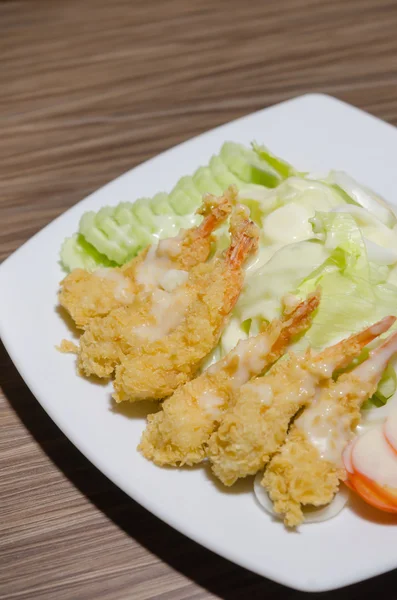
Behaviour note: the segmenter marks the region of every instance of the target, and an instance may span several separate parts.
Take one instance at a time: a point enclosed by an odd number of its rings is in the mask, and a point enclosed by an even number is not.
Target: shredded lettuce
[[[152,241],[176,235],[181,228],[187,228],[199,223],[201,218],[195,214],[204,193],[220,194],[230,185],[236,185],[239,191],[239,200],[249,207],[251,216],[261,229],[258,255],[248,264],[244,288],[218,345],[205,361],[205,367],[223,356],[241,339],[259,332],[265,323],[280,315],[283,303],[303,298],[320,285],[322,292],[320,306],[307,333],[295,342],[295,350],[301,350],[310,345],[317,351],[354,333],[389,314],[397,314],[397,220],[393,211],[382,198],[343,172],[331,171],[327,177],[317,177],[299,172],[289,163],[274,155],[264,146],[254,143],[251,148],[227,141],[207,165],[199,167],[193,175],[182,177],[170,192],[102,208],[96,212],[87,212],[81,218],[78,232],[64,241],[61,251],[61,262],[66,271],[78,267],[89,270],[124,264]],[[381,406],[395,393],[397,380],[394,368],[390,366],[385,372],[375,394],[367,403],[366,407]],[[222,250],[230,242],[226,223],[216,233],[214,250]],[[357,360],[363,360],[369,350],[365,350]]]
[[[314,229],[323,239],[323,243],[331,252],[330,256],[323,264],[300,283],[295,292],[301,298],[320,285],[322,292],[321,303],[310,329],[304,337],[305,343],[315,348],[320,349],[361,329],[389,314],[397,314],[397,287],[387,282],[389,270],[382,265],[369,262],[363,237],[359,228],[351,215],[344,213],[316,213],[313,223]]]
[[[343,192],[350,201],[359,205],[369,212],[377,216],[385,225],[392,226],[396,224],[396,218],[393,211],[387,204],[385,200],[368,188],[358,183],[351,177],[344,172],[338,171],[331,171],[328,177],[327,181]]]

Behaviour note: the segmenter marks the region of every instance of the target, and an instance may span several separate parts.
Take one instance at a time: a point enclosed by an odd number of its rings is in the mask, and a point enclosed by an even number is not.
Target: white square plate
[[[222,492],[203,469],[181,470],[160,469],[142,458],[136,449],[145,421],[145,410],[133,408],[129,417],[111,409],[108,389],[91,383],[76,376],[73,357],[56,352],[55,347],[63,337],[70,337],[70,332],[56,309],[58,284],[63,275],[57,261],[61,241],[77,229],[80,216],[87,210],[169,190],[181,176],[191,173],[217,152],[226,139],[247,144],[255,139],[303,170],[322,172],[332,168],[345,170],[393,202],[397,188],[397,132],[395,128],[335,99],[321,95],[308,95],[253,114],[213,130],[168,151],[130,171],[96,192],[63,215],[35,236],[0,266],[0,332],[6,348],[28,386],[46,411],[73,443],[108,477],[135,500],[176,529],[217,553],[257,573],[294,588],[306,591],[326,591],[365,579],[397,567],[396,530],[391,516],[376,513],[358,502],[355,509],[346,509],[335,519],[319,524],[306,525],[297,533],[287,532],[279,522],[274,522],[257,506],[251,488],[244,483],[234,492]]]

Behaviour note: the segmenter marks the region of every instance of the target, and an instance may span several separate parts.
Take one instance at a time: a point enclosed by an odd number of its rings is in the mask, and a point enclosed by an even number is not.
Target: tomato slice
[[[397,491],[393,501],[389,498],[388,491],[363,475],[355,473],[348,473],[348,481],[345,481],[346,486],[347,485],[362,497],[368,504],[385,512],[393,513],[397,513]]]
[[[397,512],[397,489],[394,489],[387,486],[382,486],[376,482],[374,481],[372,485],[376,493],[382,496],[387,502],[387,503],[395,506]]]
[[[355,492],[356,492],[356,488],[354,486],[352,481],[349,478],[345,480],[342,482],[351,490]],[[350,475],[352,475],[351,473],[349,476],[350,478]]]

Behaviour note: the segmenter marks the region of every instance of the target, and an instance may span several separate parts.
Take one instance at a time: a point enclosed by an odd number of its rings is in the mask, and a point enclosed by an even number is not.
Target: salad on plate
[[[255,142],[251,148],[227,141],[207,165],[179,180],[171,192],[109,206],[82,215],[77,232],[62,243],[61,262],[67,274],[60,287],[59,301],[82,333],[78,345],[64,339],[60,350],[76,353],[80,375],[113,380],[115,403],[153,400],[153,408],[139,446],[140,453],[160,466],[183,467],[205,462],[224,485],[231,486],[240,478],[255,475],[254,490],[260,506],[292,527],[329,518],[341,511],[352,492],[379,510],[397,514],[397,402],[395,360],[397,353],[397,216],[382,198],[343,172],[332,171],[324,175],[300,172]]]

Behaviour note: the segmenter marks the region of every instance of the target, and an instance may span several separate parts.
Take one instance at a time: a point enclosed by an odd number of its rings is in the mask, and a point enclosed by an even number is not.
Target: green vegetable
[[[209,167],[213,176],[217,183],[221,188],[223,190],[227,189],[229,186],[233,184],[240,188],[242,183],[242,181],[231,172],[222,160],[220,156],[215,155],[210,159]]]
[[[190,227],[199,220],[192,216],[201,203],[203,194],[208,193],[219,195],[232,183],[244,191],[247,201],[257,210],[260,203],[255,198],[255,194],[265,186],[274,187],[282,181],[284,176],[254,151],[228,141],[222,147],[219,156],[213,156],[207,167],[201,167],[191,176],[182,177],[169,194],[159,193],[152,198],[140,198],[135,203],[123,202],[115,207],[105,207],[96,213],[92,211],[85,213],[80,221],[79,228],[80,239],[84,239],[90,245],[110,260],[120,265],[125,263],[155,239],[177,234],[180,227]],[[70,254],[63,252],[61,258],[63,265],[67,270],[71,270],[76,262],[69,260]],[[83,261],[84,248],[80,243],[79,257]],[[257,216],[260,220],[261,211],[256,210]],[[223,245],[225,236],[219,235]]]
[[[302,282],[295,291],[301,298],[320,285],[322,292],[321,302],[310,329],[304,337],[304,343],[319,349],[362,329],[377,320],[389,314],[397,314],[397,287],[391,284],[373,281],[372,274],[377,268],[368,261],[365,245],[360,231],[351,215],[330,213],[317,213],[314,219],[314,231],[323,231],[324,238],[324,246],[332,251],[328,259]]]
[[[124,264],[152,241],[176,235],[182,227],[189,228],[199,223],[202,217],[195,215],[205,193],[219,195],[231,184],[239,189],[239,199],[249,207],[253,220],[261,227],[259,252],[248,267],[243,291],[217,347],[205,360],[205,366],[223,356],[241,339],[259,332],[264,323],[280,315],[282,305],[291,294],[303,298],[320,285],[322,293],[321,301],[310,328],[294,345],[296,351],[302,350],[309,345],[319,350],[358,331],[389,314],[397,314],[397,220],[392,210],[379,196],[344,173],[332,170],[326,179],[317,179],[296,171],[289,163],[273,155],[266,147],[253,143],[251,148],[227,141],[208,164],[197,169],[193,175],[182,177],[169,194],[161,192],[150,198],[141,198],[134,202],[122,202],[114,207],[104,207],[97,212],[86,212],[81,219],[78,233],[64,241],[61,251],[61,262],[67,271],[79,266],[91,271],[98,267]],[[374,395],[365,406],[383,406],[396,390],[397,379],[394,368],[388,366]],[[226,223],[216,231],[216,251],[225,248],[230,240]],[[353,363],[358,364],[369,355],[366,348]]]
[[[379,384],[377,390],[372,399],[373,404],[378,405],[382,405],[386,404],[388,399],[395,393],[397,385],[397,378],[396,373],[393,367],[389,364],[383,374]]]
[[[357,204],[373,214],[387,226],[392,227],[396,222],[396,218],[392,210],[386,203],[383,198],[376,194],[368,188],[358,183],[351,177],[344,172],[336,171],[331,171],[327,179],[327,181],[337,188],[342,191],[351,202]]]
[[[263,160],[275,170],[282,179],[285,179],[292,176],[297,175],[296,170],[290,164],[278,157],[274,155],[264,146],[258,145],[255,141],[252,145],[254,151],[258,156],[259,158]]]
[[[220,157],[231,172],[243,182],[257,184],[271,188],[276,187],[284,178],[265,160],[257,154],[254,150],[248,149],[239,144],[231,142],[226,142],[222,147],[220,153]]]
[[[69,269],[80,268],[90,271],[92,271],[100,267],[111,267],[116,265],[105,256],[99,253],[96,248],[87,242],[82,235],[76,234],[71,237],[65,239],[62,245],[60,254],[61,258],[61,264],[69,266]]]
[[[280,308],[284,294],[290,293],[308,276],[326,260],[329,254],[322,244],[316,241],[302,241],[297,243],[289,244],[280,249],[260,268],[247,275],[245,285],[235,310],[242,322],[248,319],[254,320],[260,323],[264,320],[269,321],[280,316]]]

